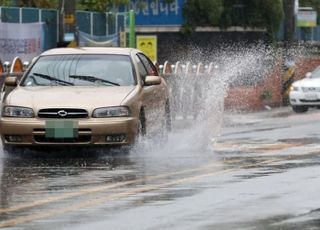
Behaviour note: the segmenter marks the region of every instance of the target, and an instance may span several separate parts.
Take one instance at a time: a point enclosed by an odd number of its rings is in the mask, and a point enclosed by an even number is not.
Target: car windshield
[[[37,61],[21,84],[23,86],[54,86],[58,85],[63,86],[126,86],[135,85],[135,80],[133,72],[133,68],[129,56],[121,55],[98,55],[88,54],[86,55],[65,55],[43,56]]]

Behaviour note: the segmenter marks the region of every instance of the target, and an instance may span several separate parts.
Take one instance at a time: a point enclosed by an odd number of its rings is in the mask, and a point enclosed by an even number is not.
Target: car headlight
[[[33,109],[25,107],[13,106],[6,106],[3,108],[2,115],[4,117],[11,117],[26,118],[30,118],[34,117],[34,114]]]
[[[290,89],[290,91],[299,91],[299,87],[293,86],[291,86]]]
[[[129,116],[129,114],[130,112],[128,107],[122,106],[118,106],[120,107],[108,107],[98,108],[93,111],[93,115],[92,116],[96,118],[100,118],[117,117],[124,117]]]

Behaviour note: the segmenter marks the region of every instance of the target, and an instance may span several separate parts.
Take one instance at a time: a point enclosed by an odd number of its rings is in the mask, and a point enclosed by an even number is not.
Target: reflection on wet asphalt
[[[319,227],[319,215],[320,200],[317,195],[320,191],[320,177],[317,172],[320,164],[320,135],[315,122],[320,123],[320,116],[316,113],[301,115],[290,114],[286,117],[266,116],[260,113],[248,115],[230,115],[229,123],[226,123],[221,136],[212,148],[202,148],[200,143],[194,138],[194,130],[179,130],[172,134],[167,145],[155,147],[154,143],[147,143],[142,147],[137,147],[128,154],[122,153],[118,150],[95,149],[63,150],[46,152],[36,151],[10,155],[0,152],[0,227],[24,229],[104,229],[113,227],[119,229],[202,229],[297,229]],[[258,121],[253,125],[249,121],[254,117]]]

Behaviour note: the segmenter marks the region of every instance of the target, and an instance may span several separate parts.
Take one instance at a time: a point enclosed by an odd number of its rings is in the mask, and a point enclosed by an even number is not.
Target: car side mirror
[[[312,73],[311,72],[307,72],[305,75],[306,78],[310,78],[312,75]]]
[[[5,86],[10,87],[15,87],[19,84],[18,83],[17,77],[8,76],[7,78],[6,76],[5,83],[4,81]]]
[[[161,84],[161,77],[157,76],[146,76],[144,83],[146,86],[158,85]]]

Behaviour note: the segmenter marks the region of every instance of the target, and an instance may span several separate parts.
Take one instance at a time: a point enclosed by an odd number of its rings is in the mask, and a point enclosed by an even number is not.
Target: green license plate
[[[45,134],[46,138],[54,138],[58,139],[69,138],[77,138],[78,136],[78,123],[77,121],[63,120],[49,120],[51,121],[46,121],[45,126]]]

